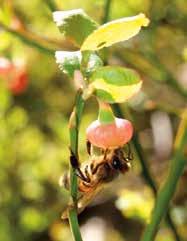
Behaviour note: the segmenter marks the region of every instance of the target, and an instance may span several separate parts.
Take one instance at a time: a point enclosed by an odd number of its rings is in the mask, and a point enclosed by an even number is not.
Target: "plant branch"
[[[104,24],[109,21],[110,10],[112,2],[112,0],[105,0],[104,13],[102,20],[101,19],[101,24]],[[103,61],[104,65],[107,65],[108,61],[108,49],[105,48],[101,51],[103,51]]]
[[[140,163],[141,163],[142,171],[144,178],[149,186],[150,186],[154,194],[154,195],[156,199],[157,193],[157,186],[152,177],[149,169],[145,160],[145,158],[143,155],[143,151],[141,145],[140,146],[139,140],[137,134],[135,134],[132,141],[139,159]],[[180,241],[180,238],[174,223],[173,222],[172,217],[171,219],[170,209],[168,209],[165,219],[166,219],[166,222],[173,232],[176,241]]]
[[[168,85],[169,85],[181,95],[184,97],[187,97],[187,91],[182,87],[178,81],[168,69],[161,63],[160,62],[157,55],[155,54],[153,50],[151,52],[150,50],[146,52],[141,51],[141,53],[152,65],[157,67],[165,76],[165,80]]]
[[[44,54],[54,55],[55,49],[50,48],[41,44],[37,41],[27,36],[27,34],[25,32],[17,31],[11,28],[0,22],[0,28],[4,29],[6,31],[12,35],[16,37],[22,41],[26,44],[39,50],[40,51],[46,53]]]
[[[163,81],[169,85],[172,89],[182,96],[182,97],[187,98],[187,91],[182,87],[178,81],[167,68],[160,63],[154,53],[149,53],[145,55],[145,53],[139,53],[138,51],[130,49],[125,49],[125,56],[123,53],[124,51],[121,51],[121,49],[116,48],[115,54],[118,57],[134,68],[138,69],[140,71],[148,76],[152,79],[156,81],[161,83]],[[137,59],[136,60],[136,61],[133,60]]]
[[[82,91],[80,88],[77,93],[76,99],[75,102],[75,106],[72,113],[70,117],[69,125],[70,143],[70,147],[72,151],[78,159],[78,144],[79,130],[80,122],[84,106],[84,101],[82,98]],[[70,191],[72,199],[73,204],[71,208],[69,210],[68,216],[71,229],[75,241],[82,241],[81,234],[79,228],[78,220],[77,215],[77,180],[76,171],[71,165],[70,168]]]
[[[135,149],[142,168],[142,173],[145,180],[152,190],[156,198],[157,192],[157,186],[151,174],[146,162],[141,145],[140,146],[139,140],[137,134],[135,134],[132,141],[133,143],[134,149]],[[168,225],[171,229],[172,230],[175,237],[176,241],[180,241],[180,237],[179,236],[176,228],[174,223],[173,222],[170,214],[170,210],[168,209],[166,216],[166,221]],[[105,7],[105,12],[102,23],[104,23],[103,24],[109,20],[109,14],[112,0],[106,0]],[[114,104],[113,107],[114,112],[120,117],[123,117],[123,114],[120,108],[119,104]],[[177,86],[177,90],[178,90],[180,94],[185,95],[183,91]],[[175,81],[171,81],[175,84],[177,82]],[[127,113],[127,116],[131,115],[129,114],[131,113]],[[105,63],[107,63],[107,60],[105,60]],[[105,54],[106,55],[107,55],[106,51]],[[127,59],[129,58],[125,58],[125,60]]]
[[[103,24],[109,21],[110,8],[111,6],[112,0],[106,0],[105,3],[104,11],[104,15],[102,21]]]
[[[51,12],[57,11],[58,9],[54,0],[45,0],[46,4],[49,8]]]
[[[186,159],[187,153],[185,153],[185,148],[187,144],[187,110],[183,113],[182,117],[181,122],[179,126],[175,142],[174,149],[175,151],[171,163],[169,171],[168,176],[164,184],[160,190],[158,194],[154,209],[153,210],[151,221],[147,226],[141,241],[151,241],[153,240],[155,236],[162,218],[166,212],[168,208],[170,201],[172,198],[176,189],[178,181],[183,172],[184,168],[186,164]]]
[[[147,184],[149,185],[153,192],[155,197],[156,197],[157,193],[157,186],[152,176],[146,161],[143,150],[139,141],[137,134],[135,133],[134,137],[133,135],[132,143],[135,150],[138,158],[140,162],[142,170],[142,174]],[[180,238],[174,223],[173,222],[170,214],[170,210],[168,210],[166,214],[166,221],[168,225],[171,229],[172,230],[175,237],[176,241],[180,241]],[[116,115],[122,118],[123,116],[123,114],[118,104],[114,104],[113,107],[113,109]],[[130,113],[126,107],[125,114],[128,119],[132,120],[132,117]]]

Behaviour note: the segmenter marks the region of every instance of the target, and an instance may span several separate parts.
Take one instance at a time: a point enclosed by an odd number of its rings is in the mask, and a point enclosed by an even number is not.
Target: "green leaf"
[[[64,35],[66,37],[71,39],[74,43],[80,47],[83,42],[87,37],[89,35],[97,28],[98,24],[93,20],[81,9],[74,9],[76,10],[64,11],[57,11],[53,13],[53,18],[60,30]]]
[[[82,56],[80,51],[71,52],[67,51],[56,51],[55,55],[57,64],[59,64],[59,66],[63,73],[67,74],[68,76],[72,78],[75,70],[80,70],[80,67]]]
[[[106,67],[101,67],[99,68],[92,74],[90,79],[91,83],[89,87],[90,88],[94,88],[95,90],[95,95],[101,100],[110,103],[119,103],[124,102],[130,98],[140,90],[142,83],[138,74],[133,70],[126,68],[119,67],[113,66],[108,66]]]
[[[145,17],[145,15],[141,13],[141,14],[132,17],[128,17],[112,21],[108,23],[101,26],[87,37],[83,44],[81,48],[81,51],[90,50],[96,50],[101,49],[101,48],[110,46],[115,43],[126,40],[136,35],[140,30],[142,26],[147,26],[149,23],[149,19]]]

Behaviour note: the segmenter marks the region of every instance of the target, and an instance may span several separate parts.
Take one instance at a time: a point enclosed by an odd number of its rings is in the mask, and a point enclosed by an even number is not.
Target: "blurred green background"
[[[144,81],[142,90],[125,105],[121,105],[121,109],[125,114],[127,107],[133,117],[133,123],[139,138],[149,168],[156,183],[160,185],[165,178],[172,153],[172,147],[181,111],[186,106],[187,96],[187,4],[186,0],[116,0],[110,1],[110,11],[106,12],[106,2],[102,0],[34,0],[30,1],[14,0],[0,0],[0,241],[72,241],[68,224],[60,220],[60,215],[68,200],[68,192],[58,186],[58,180],[61,174],[68,170],[69,146],[68,119],[73,107],[75,92],[72,81],[61,73],[55,61],[54,50],[77,50],[75,46],[68,40],[63,38],[52,19],[52,11],[82,8],[95,20],[101,24],[106,14],[110,20],[127,16],[131,16],[143,12],[150,18],[151,24],[137,36],[130,40],[110,47],[107,51],[107,62],[112,65],[128,66],[137,70]],[[126,176],[121,177],[99,196],[93,204],[80,215],[81,228],[84,240],[95,241],[119,241],[123,240],[138,241],[143,229],[149,218],[154,199],[152,191],[144,181],[139,160],[135,156],[132,169]],[[172,203],[171,215],[182,240],[187,240],[187,168],[179,183],[178,188]],[[85,149],[85,129],[88,124],[97,117],[97,105],[94,98],[87,102],[81,125],[80,138],[80,156],[83,161],[88,158]],[[164,221],[156,237],[156,241],[175,241],[173,234]],[[25,84],[18,83],[18,92],[14,90],[15,72],[24,72]],[[9,61],[10,68],[5,75],[1,63],[5,60]]]

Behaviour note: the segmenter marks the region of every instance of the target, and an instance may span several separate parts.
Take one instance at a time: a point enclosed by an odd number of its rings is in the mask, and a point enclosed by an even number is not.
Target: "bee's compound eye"
[[[116,156],[113,158],[112,164],[113,168],[118,169],[120,169],[122,167],[120,159]]]

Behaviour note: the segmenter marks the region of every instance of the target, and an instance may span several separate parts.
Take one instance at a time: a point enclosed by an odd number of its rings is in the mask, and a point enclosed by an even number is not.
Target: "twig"
[[[182,96],[182,97],[187,98],[187,91],[182,87],[178,81],[168,69],[164,66],[160,64],[157,58],[154,53],[150,53],[145,56],[144,52],[140,53],[139,53],[135,50],[133,50],[125,49],[125,55],[124,57],[123,51],[116,49],[115,55],[118,57],[134,68],[134,67],[151,78],[158,82],[161,82],[162,80],[163,79],[172,89]],[[142,66],[140,62],[142,59],[142,63],[146,64],[146,68],[142,68]],[[155,77],[153,73],[155,72],[156,70],[160,77]],[[135,62],[134,59],[138,59]],[[149,70],[153,69],[153,71]],[[161,78],[162,78],[161,80],[158,78]]]
[[[156,197],[157,193],[157,186],[152,176],[150,171],[143,153],[144,153],[139,141],[137,134],[136,133],[133,137],[132,143],[136,152],[138,158],[140,162],[142,170],[142,174],[147,184],[149,185],[153,192],[155,197]],[[175,237],[176,241],[180,241],[180,237],[178,233],[174,223],[173,222],[170,213],[170,211],[169,208],[166,214],[166,221],[168,225],[171,229]],[[118,104],[114,104],[113,107],[113,109],[116,115],[122,118],[123,116],[123,114]],[[126,108],[125,112],[125,116],[126,114],[127,118],[132,120],[132,117],[129,111]],[[150,241],[152,241],[151,239]]]
[[[155,196],[156,196],[157,192],[157,188],[156,183],[155,183],[153,178],[152,177],[144,157],[143,155],[143,151],[138,139],[138,136],[135,134],[132,141],[142,168],[143,177],[152,190]],[[166,215],[166,221],[168,225],[171,229],[172,230],[175,237],[176,241],[180,241],[180,238],[177,232],[175,225],[172,220],[169,209]],[[105,7],[105,12],[102,23],[104,23],[103,24],[109,20],[109,14],[112,0],[106,0]],[[113,107],[114,112],[120,117],[123,117],[123,114],[118,104],[114,104]],[[105,60],[105,64],[107,61],[108,60]],[[106,52],[105,53],[106,55]]]
[[[157,194],[157,186],[152,177],[146,162],[144,157],[143,155],[143,151],[141,146],[139,142],[137,134],[135,134],[132,141],[138,156],[141,164],[143,176],[147,183],[151,188],[156,198]],[[180,241],[180,238],[174,223],[171,217],[170,211],[168,208],[168,211],[166,213],[166,218],[165,216],[166,222],[173,232],[176,241]]]
[[[179,82],[167,68],[161,63],[160,62],[157,56],[154,51],[150,51],[150,50],[145,53],[146,52],[141,51],[141,53],[148,61],[152,63],[152,65],[157,67],[157,69],[158,69],[165,74],[165,80],[168,85],[169,85],[181,95],[184,97],[187,97],[187,91],[181,86]]]
[[[56,5],[55,1],[51,0],[45,0],[46,4],[49,8],[51,12],[57,11],[58,9]]]
[[[82,241],[81,233],[80,232],[78,220],[77,216],[77,212],[76,209],[73,209],[69,210],[69,221],[71,230],[75,241]]]
[[[75,102],[75,106],[70,118],[69,124],[70,142],[70,147],[72,151],[78,159],[78,141],[79,131],[80,121],[82,114],[84,106],[84,101],[82,98],[82,91],[80,88],[77,93],[76,99]],[[77,215],[77,178],[76,173],[74,168],[70,166],[70,191],[72,199],[73,204],[72,208],[69,209],[69,214],[68,214],[70,226],[72,231],[73,236],[75,241],[82,241],[81,234],[79,228],[78,220]]]
[[[30,46],[36,48],[42,52],[46,53],[50,55],[54,55],[55,49],[52,49],[41,44],[37,41],[36,41],[33,39],[32,39],[25,34],[21,32],[15,31],[17,30],[12,29],[9,27],[0,22],[0,28],[4,29],[6,31],[14,36],[18,38],[25,43]]]
[[[104,11],[103,18],[101,20],[101,24],[104,24],[109,21],[110,9],[112,4],[112,0],[106,0],[105,2]],[[104,48],[103,51],[103,61],[104,65],[107,65],[108,59],[108,49]]]
[[[176,189],[177,183],[179,179],[183,172],[184,168],[186,164],[186,158],[187,154],[186,154],[184,149],[187,144],[187,109],[183,114],[178,130],[175,142],[175,150],[168,175],[168,176],[164,184],[160,190],[158,194],[154,209],[153,210],[151,221],[147,226],[141,241],[151,241],[153,240],[155,236],[162,218],[166,212],[168,208],[170,201],[171,200]]]
[[[102,21],[103,24],[107,22],[109,19],[110,9],[112,1],[113,0],[106,0],[105,2],[104,15]]]

